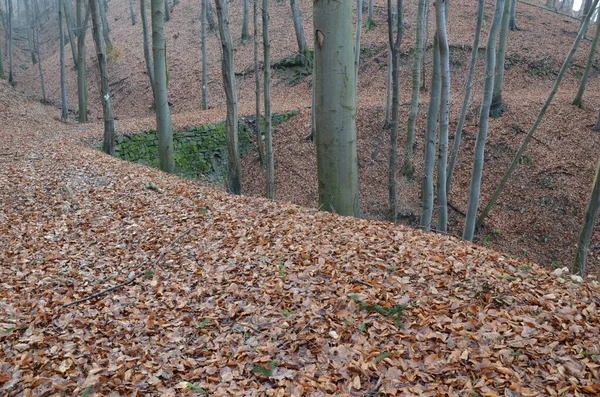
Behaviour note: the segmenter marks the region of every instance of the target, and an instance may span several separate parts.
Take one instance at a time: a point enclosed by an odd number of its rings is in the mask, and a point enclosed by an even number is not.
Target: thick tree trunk
[[[222,51],[222,74],[227,103],[226,130],[226,136],[228,155],[228,177],[227,188],[230,193],[237,194],[241,194],[241,167],[238,144],[238,120],[237,97],[233,44],[230,31],[227,0],[215,0],[216,6]]]
[[[258,15],[258,0],[254,0],[253,7],[254,47],[254,59],[255,81],[255,116],[256,120],[255,127],[255,137],[261,166],[264,166],[266,162],[265,155],[263,148],[262,139],[261,107],[260,69],[259,58]]]
[[[509,24],[511,32],[512,31],[518,31],[519,29],[516,22],[516,11],[517,1],[519,0],[511,0],[510,16],[510,20]]]
[[[594,62],[597,48],[600,37],[600,18],[598,18],[596,26],[596,30],[594,38],[591,46],[586,65],[579,87],[578,91],[574,100],[572,104],[580,108],[583,108],[583,97],[587,83],[588,77]]]
[[[588,203],[584,220],[580,233],[577,248],[573,273],[583,277],[585,275],[586,265],[590,240],[591,240],[596,222],[600,203],[600,161],[599,161],[594,179],[591,197]]]
[[[400,49],[403,33],[403,0],[397,0],[396,21],[392,11],[392,0],[387,0],[388,26],[388,38],[392,61],[392,97],[390,145],[389,153],[388,182],[389,214],[391,222],[396,222],[397,212],[397,185],[396,181],[397,167],[397,147],[399,123],[399,61]],[[394,39],[394,26],[397,28],[396,36]]]
[[[206,17],[207,13],[207,5],[209,0],[201,0],[201,35],[202,57],[202,106],[203,110],[207,110],[209,108],[208,99],[208,67],[207,44],[207,31],[206,27],[207,21]]]
[[[59,31],[60,43],[60,73],[61,95],[61,107],[62,105],[61,120],[64,122],[66,122],[68,118],[68,107],[67,100],[66,81],[65,58],[65,52],[64,50],[65,44],[63,24],[63,11],[62,0],[57,0],[58,18]]]
[[[479,121],[479,130],[475,145],[473,168],[464,232],[463,233],[463,240],[472,241],[475,233],[475,226],[480,195],[481,185],[484,163],[484,154],[489,124],[490,110],[494,86],[496,59],[496,40],[502,20],[504,9],[505,0],[497,0],[492,24],[488,38],[486,49],[486,69],[484,91]]]
[[[171,116],[168,101],[167,78],[166,51],[166,46],[164,28],[164,17],[163,13],[165,0],[151,0],[152,42],[155,88],[155,102],[159,155],[160,169],[169,173],[173,173],[175,168]]]
[[[88,110],[87,99],[87,62],[85,41],[90,8],[87,8],[87,13],[84,9],[84,0],[76,0],[76,20],[78,32],[77,33],[77,48],[78,58],[77,65],[78,97],[78,119],[80,123],[87,123],[88,120],[87,115]]]
[[[296,37],[298,48],[298,53],[301,58],[300,60],[304,65],[308,65],[312,59],[310,55],[304,33],[301,17],[300,11],[296,0],[290,0],[290,4],[291,8],[292,16]]]
[[[262,13],[263,44],[264,68],[264,97],[265,119],[265,132],[266,154],[266,197],[272,200],[274,199],[274,186],[275,182],[274,169],[274,159],[272,139],[272,126],[271,103],[271,73],[269,23],[269,0],[263,0]]]
[[[129,6],[131,23],[133,25],[137,24],[136,23],[136,17],[134,9],[134,0],[129,0]]]
[[[243,4],[243,17],[242,26],[241,41],[242,45],[248,44],[249,36],[249,0],[242,0]]]
[[[339,2],[327,0],[315,0],[313,4],[313,20],[315,44],[315,108],[319,206],[323,210],[349,216],[360,216],[358,184],[355,110],[355,75],[353,71],[354,50],[352,41],[353,31],[353,7],[351,1]]]
[[[147,18],[146,7],[146,0],[140,0],[140,13],[142,26],[143,38],[143,49],[147,76],[148,76],[154,99],[156,98],[155,91],[155,84],[153,64],[150,51],[149,38]],[[209,0],[200,0],[206,2]]]
[[[45,86],[43,70],[42,63],[42,59],[40,56],[40,52],[39,29],[39,14],[34,12],[34,42],[36,50],[38,61],[38,66],[40,78],[40,83],[42,95],[42,99],[44,103],[47,101]],[[36,8],[37,4],[37,0],[33,0],[34,8]]]
[[[114,120],[112,114],[112,109],[110,92],[108,74],[108,63],[106,53],[106,45],[101,32],[102,26],[99,3],[102,3],[103,0],[89,0],[91,12],[92,22],[92,33],[95,45],[100,73],[100,83],[101,99],[103,108],[104,130],[103,151],[111,156],[115,156],[115,137]]]
[[[414,142],[416,121],[418,116],[421,70],[421,64],[423,56],[424,48],[425,20],[427,0],[419,0],[417,19],[417,28],[415,48],[413,57],[412,74],[412,86],[411,101],[407,126],[407,135],[402,173],[407,180],[412,181],[414,178],[414,165],[413,161],[414,155]]]
[[[32,11],[30,5],[29,0],[24,0],[26,16],[27,35],[28,39],[28,46],[33,66],[37,63],[37,59],[33,37],[34,33],[33,32],[34,27]]]
[[[442,85],[441,89],[439,123],[439,140],[438,151],[437,184],[438,231],[443,232],[447,231],[448,208],[447,201],[446,180],[447,170],[448,148],[449,112],[450,88],[450,76],[449,49],[446,25],[446,14],[447,0],[437,0],[435,5],[436,9],[436,14],[438,43],[440,54],[440,65]]]
[[[425,230],[430,230],[433,216],[434,194],[434,172],[437,137],[436,130],[438,118],[441,92],[441,75],[440,56],[438,42],[438,36],[434,35],[432,75],[428,113],[425,142],[425,148],[422,183],[422,212],[420,226]]]
[[[164,22],[168,22],[170,19],[170,12],[168,2],[168,0],[164,0]]]
[[[571,63],[573,57],[578,47],[580,42],[585,35],[591,18],[597,5],[600,0],[594,0],[592,7],[584,19],[577,36],[560,70],[556,80],[546,101],[538,114],[537,118],[525,137],[521,145],[512,160],[500,183],[495,190],[488,203],[477,220],[477,227],[481,226],[499,197],[519,162],[534,134],[542,120],[556,93]]]
[[[453,147],[447,172],[446,185],[447,192],[449,193],[455,167],[462,139],[462,133],[469,105],[472,89],[474,83],[473,80],[477,59],[482,26],[484,17],[485,5],[485,0],[478,0],[478,6],[476,27],[475,34],[472,46],[472,50],[468,76],[466,81],[465,94],[455,132]]]
[[[491,107],[490,108],[490,116],[496,118],[501,117],[505,107],[502,98],[505,65],[506,48],[509,30],[510,10],[512,0],[505,0],[499,36],[499,41],[497,49],[494,82]]]
[[[70,0],[63,0],[63,7],[65,15],[65,19],[67,27],[67,31],[69,38],[69,43],[71,48],[74,65],[77,69],[77,63],[78,59],[77,52],[77,44],[75,38],[76,33],[73,20],[72,9],[72,4]]]
[[[99,0],[98,5],[99,3],[99,11],[102,24],[102,32],[106,47],[107,51],[110,52],[113,46],[109,36],[110,30],[108,23],[107,16],[107,9],[106,4],[103,0]]]
[[[8,46],[9,68],[9,78],[8,83],[15,86],[14,76],[13,63],[13,33],[12,29],[13,9],[13,0],[7,0],[8,6],[7,30],[8,40]],[[62,35],[62,29],[61,32]]]

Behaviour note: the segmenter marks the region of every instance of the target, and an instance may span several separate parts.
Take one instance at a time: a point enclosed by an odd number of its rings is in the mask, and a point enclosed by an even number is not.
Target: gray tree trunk
[[[422,212],[420,226],[425,230],[430,230],[433,216],[434,194],[434,172],[437,137],[436,130],[438,118],[441,92],[441,72],[439,47],[437,42],[438,36],[434,35],[432,75],[428,113],[425,142],[425,148],[422,183]]]
[[[496,39],[502,22],[505,0],[497,0],[496,2],[493,21],[488,38],[486,49],[486,66],[484,91],[479,121],[479,130],[475,145],[473,169],[464,231],[463,238],[468,241],[472,241],[474,236],[477,213],[480,196],[481,184],[484,162],[484,154],[489,124],[490,110],[493,92],[495,75],[494,71],[496,66]]]
[[[468,76],[466,81],[465,94],[455,132],[453,147],[447,172],[446,187],[448,193],[450,192],[450,188],[462,138],[463,127],[465,122],[470,100],[473,84],[473,80],[478,53],[479,44],[484,17],[485,5],[485,0],[478,0],[478,6],[476,27],[475,34],[472,46],[472,50]]]
[[[213,31],[217,29],[217,25],[214,19],[213,13],[213,9],[211,4],[210,1],[206,1],[207,13],[207,20],[209,29],[207,30],[212,31]]]
[[[165,0],[151,0],[152,42],[154,73],[155,85],[154,83],[155,105],[159,153],[159,157],[160,169],[169,173],[173,173],[175,168],[171,116],[168,101],[167,78],[166,51],[166,46],[164,30],[164,17],[163,13]]]
[[[209,108],[208,99],[208,67],[207,44],[207,31],[206,27],[207,21],[206,17],[207,13],[207,5],[209,0],[201,0],[201,35],[202,57],[202,106],[203,110],[207,110]]]
[[[589,245],[592,237],[597,218],[599,206],[600,206],[600,161],[599,161],[594,179],[591,197],[588,203],[584,220],[580,233],[577,248],[573,273],[583,277],[585,274]]]
[[[78,58],[77,53],[77,44],[75,38],[76,33],[75,30],[76,29],[74,25],[72,11],[72,4],[70,0],[62,0],[63,4],[63,7],[65,15],[65,19],[67,27],[67,31],[69,38],[69,43],[71,48],[74,65],[77,69],[77,62]]]
[[[540,111],[534,123],[528,132],[510,164],[501,181],[495,190],[486,206],[477,220],[477,227],[481,226],[499,197],[519,162],[534,134],[542,120],[556,93],[571,63],[573,57],[578,47],[580,42],[585,35],[591,18],[597,5],[600,0],[594,0],[593,6],[584,19],[577,36],[560,70],[556,80],[546,101]]]
[[[222,74],[227,103],[226,130],[226,136],[228,155],[228,178],[227,187],[229,192],[235,194],[241,194],[241,167],[238,144],[238,120],[237,97],[233,44],[230,31],[227,0],[215,0],[220,36],[222,51]]]
[[[360,213],[358,185],[355,109],[355,75],[353,71],[354,55],[353,42],[353,6],[351,1],[337,2],[329,0],[315,0],[313,4],[313,15],[315,59],[315,109],[319,204],[320,209],[342,215],[359,217]]]
[[[43,102],[44,104],[47,100],[45,86],[43,70],[42,63],[42,59],[40,56],[40,52],[39,29],[39,14],[34,12],[34,42],[36,50],[38,61],[38,66],[40,78],[40,83],[42,95]],[[33,0],[34,8],[35,9],[37,5],[37,0]],[[0,71],[2,71],[1,67]]]
[[[65,58],[65,50],[64,52],[65,42],[63,24],[63,11],[62,0],[57,0],[58,18],[59,31],[60,43],[60,73],[61,95],[61,107],[62,105],[61,120],[64,122],[66,122],[68,118],[68,107],[67,100],[66,81]]]
[[[84,0],[76,0],[77,45],[77,51],[78,55],[77,66],[78,98],[78,119],[80,123],[88,123],[87,113],[88,111],[87,74],[86,48],[85,43],[90,8],[84,9]]]
[[[168,22],[170,19],[170,12],[168,2],[168,0],[164,0],[164,22]]]
[[[253,5],[253,9],[254,47],[254,59],[255,81],[255,113],[256,117],[255,132],[255,137],[261,166],[264,166],[266,162],[265,155],[263,148],[262,139],[261,107],[260,69],[259,58],[259,46],[258,23],[258,0],[254,0]]]
[[[98,1],[99,7],[99,11],[102,24],[103,27],[102,32],[106,47],[107,51],[110,52],[113,46],[109,36],[110,30],[107,18],[106,9],[106,4],[103,0]]]
[[[7,0],[8,6],[7,30],[8,40],[8,46],[9,68],[9,78],[8,83],[14,86],[15,84],[14,78],[13,61],[13,34],[12,30],[13,9],[12,0]],[[61,32],[62,35],[62,29]]]
[[[298,48],[298,53],[300,57],[300,61],[305,65],[308,65],[311,60],[308,49],[307,42],[305,38],[301,17],[300,11],[296,0],[290,0],[290,4],[291,8],[292,16],[296,37]]]
[[[131,23],[133,25],[137,24],[136,23],[136,17],[134,9],[134,0],[129,0],[129,6]]]
[[[112,109],[110,92],[108,74],[108,63],[106,53],[106,46],[101,32],[102,26],[99,3],[102,3],[102,0],[90,0],[90,5],[92,21],[92,33],[95,45],[100,73],[100,78],[101,98],[103,109],[104,128],[103,151],[111,156],[115,156],[115,137],[114,120],[112,114]]]
[[[266,154],[266,197],[272,200],[274,199],[274,187],[275,183],[274,168],[274,159],[272,139],[272,126],[271,103],[271,73],[269,23],[269,5],[268,0],[263,0],[262,15],[263,42],[264,70],[264,97],[265,119],[265,132]]]
[[[589,54],[585,69],[580,83],[578,91],[574,100],[572,104],[580,108],[583,108],[583,97],[587,83],[588,77],[594,62],[597,48],[600,37],[600,18],[598,18],[597,22],[595,35],[591,45]]]
[[[33,31],[34,27],[33,21],[33,17],[30,5],[29,0],[24,0],[26,16],[27,35],[28,39],[28,46],[33,66],[37,63],[37,59],[33,37]]]
[[[358,92],[359,77],[358,79],[360,62],[361,44],[362,21],[363,11],[363,0],[357,0],[357,12],[356,33],[354,53],[355,57],[354,61],[355,71],[355,95],[357,98]],[[356,103],[356,97],[355,100]]]
[[[519,0],[511,0],[510,16],[510,20],[509,24],[511,32],[512,31],[518,31],[519,29],[516,22],[516,11],[517,1]]]
[[[243,4],[243,17],[242,26],[241,43],[244,45],[248,43],[249,37],[249,0],[242,0]]]
[[[156,98],[155,91],[155,84],[153,64],[150,51],[149,39],[148,26],[146,12],[146,0],[140,0],[140,11],[142,27],[143,35],[143,47],[146,70],[147,76],[148,76],[154,99]],[[209,0],[200,0],[206,2]]]
[[[384,128],[391,128],[392,97],[392,67],[393,63],[392,56],[392,51],[391,44],[388,38],[388,48],[387,71],[387,75],[386,98],[386,104],[385,117]],[[396,11],[395,7],[392,11],[392,21],[394,21],[394,32],[396,32],[398,27],[395,22],[396,20]]]
[[[389,213],[391,222],[396,222],[397,214],[397,185],[396,181],[397,169],[397,147],[399,123],[399,60],[400,50],[403,33],[403,0],[397,0],[397,5],[396,20],[394,20],[392,9],[392,0],[387,0],[388,26],[388,38],[392,61],[392,88],[391,121],[390,146],[389,156],[388,179]],[[394,39],[394,25],[397,29],[396,36]]]
[[[418,115],[421,71],[421,64],[423,56],[424,48],[425,20],[426,10],[426,0],[419,0],[417,19],[417,27],[415,49],[413,58],[412,73],[412,86],[411,101],[407,126],[407,135],[404,158],[402,169],[402,174],[411,182],[414,178],[414,143],[416,120]]]
[[[499,36],[499,41],[497,49],[494,83],[491,106],[490,109],[490,115],[495,118],[501,117],[505,107],[502,98],[504,75],[505,68],[504,66],[505,62],[506,48],[509,31],[509,27],[511,0],[505,0]]]
[[[450,76],[449,49],[446,24],[446,10],[447,0],[437,0],[435,5],[436,9],[436,15],[438,42],[440,53],[440,66],[442,83],[440,101],[439,126],[438,164],[437,171],[437,193],[438,223],[437,230],[441,232],[447,232],[447,226],[448,211],[446,183],[448,152],[449,107],[450,93]]]
[[[600,131],[600,111],[597,118],[596,126],[595,124],[594,131]]]
[[[6,78],[4,70],[4,55],[2,47],[2,45],[0,45],[0,79],[4,79]],[[2,8],[1,6],[0,8],[0,17],[2,17],[2,18],[3,24],[5,20],[4,15]],[[5,42],[6,40],[6,31],[5,29]],[[4,23],[4,27],[6,26]]]
[[[374,0],[368,0],[368,15],[365,30],[368,31],[374,28],[376,25],[374,21],[373,15],[374,5]]]

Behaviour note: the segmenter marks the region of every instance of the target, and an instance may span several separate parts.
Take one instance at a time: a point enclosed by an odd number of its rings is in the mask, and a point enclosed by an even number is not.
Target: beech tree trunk
[[[255,81],[255,116],[256,120],[255,129],[255,137],[261,166],[264,166],[266,162],[265,155],[263,148],[262,139],[261,107],[260,69],[259,58],[259,47],[258,24],[258,0],[254,0],[253,7],[254,47],[254,59]]]
[[[106,11],[106,4],[104,0],[99,0],[98,5],[99,3],[99,11],[102,24],[103,28],[102,27],[102,32],[106,47],[109,53],[113,46],[109,36],[110,31]]]
[[[480,195],[481,185],[484,163],[484,154],[489,124],[490,110],[494,86],[495,75],[494,70],[496,66],[496,40],[501,23],[504,10],[505,0],[496,0],[494,16],[487,43],[486,50],[486,69],[484,91],[479,120],[479,130],[475,145],[473,169],[464,231],[463,238],[468,241],[472,241],[475,233],[475,226]]]
[[[154,86],[156,118],[159,152],[159,157],[160,169],[169,173],[173,173],[175,168],[171,116],[168,101],[167,76],[166,53],[166,46],[164,30],[164,25],[165,17],[163,13],[165,0],[151,0],[152,42],[154,74],[155,83]]]
[[[501,117],[504,111],[505,106],[502,99],[503,84],[504,78],[506,47],[509,31],[510,9],[512,0],[505,0],[499,36],[499,40],[496,59],[494,82],[490,115],[495,118]]]
[[[8,40],[8,46],[9,68],[9,78],[8,83],[14,86],[15,84],[14,78],[13,61],[13,33],[12,29],[13,9],[13,0],[7,0],[8,6],[7,30]],[[61,32],[62,35],[62,29]]]
[[[600,18],[598,18],[596,26],[596,30],[594,38],[591,45],[589,54],[585,69],[580,83],[578,91],[574,100],[572,104],[580,108],[583,108],[583,97],[587,83],[588,77],[594,62],[597,48],[600,36]]]
[[[366,26],[366,31],[373,29],[376,25],[374,21],[373,15],[374,5],[374,0],[368,0],[368,14]]]
[[[208,68],[207,45],[207,31],[206,27],[207,21],[206,14],[207,16],[207,5],[209,0],[201,0],[201,35],[202,57],[202,106],[203,110],[207,110],[209,108],[208,99]]]
[[[108,75],[108,63],[106,53],[106,45],[101,32],[102,26],[99,3],[102,3],[103,0],[89,0],[92,20],[92,33],[95,45],[100,73],[100,83],[101,99],[103,108],[104,130],[103,151],[111,156],[115,156],[115,139],[114,120],[112,114],[112,109]]]
[[[397,147],[399,123],[399,61],[400,49],[403,33],[403,0],[397,0],[396,20],[394,20],[392,9],[392,0],[387,0],[388,26],[388,33],[389,47],[391,51],[392,67],[392,79],[391,122],[390,145],[389,156],[388,179],[389,213],[391,222],[396,222],[397,214],[397,185],[396,181],[397,167]],[[394,39],[394,24],[397,29],[396,36]]]
[[[292,13],[292,18],[297,41],[298,49],[298,53],[300,57],[300,60],[303,65],[309,65],[312,60],[312,58],[308,49],[307,42],[305,38],[300,11],[296,0],[290,0],[291,11]]]
[[[363,0],[357,0],[357,19],[356,26],[355,45],[354,52],[355,60],[354,58],[355,74],[355,102],[357,102],[358,90],[359,78],[358,78],[360,62],[361,44],[362,21],[363,11]],[[357,103],[354,104],[357,106]]]
[[[436,9],[436,15],[438,43],[440,54],[441,88],[439,122],[439,139],[438,152],[437,183],[438,231],[443,232],[447,231],[448,208],[447,201],[446,181],[448,150],[449,109],[450,91],[450,76],[449,49],[446,24],[446,14],[447,0],[437,0],[435,5]]]
[[[600,0],[594,0],[592,7],[584,19],[577,36],[561,68],[551,91],[546,101],[538,114],[537,118],[525,137],[521,145],[512,160],[510,165],[504,175],[501,181],[495,190],[488,203],[477,220],[477,227],[481,226],[499,197],[519,162],[534,134],[542,120],[556,93],[562,81],[582,38],[585,36],[589,22]]]
[[[454,137],[453,149],[451,154],[447,172],[446,185],[447,185],[446,189],[449,194],[456,163],[462,139],[462,133],[469,105],[473,84],[473,80],[478,54],[479,43],[480,39],[484,16],[485,6],[485,0],[478,0],[478,4],[477,19],[474,40],[473,40],[471,57],[468,75],[466,82],[465,93]]]
[[[241,194],[241,167],[238,144],[238,116],[234,58],[233,44],[230,31],[227,0],[215,0],[220,36],[222,51],[222,74],[227,103],[226,130],[226,136],[228,155],[228,175],[227,188],[230,193],[237,194]]]
[[[80,123],[87,123],[88,121],[87,114],[88,110],[87,75],[87,62],[85,41],[90,10],[89,6],[85,12],[84,9],[84,0],[76,0],[77,45],[77,55],[78,53],[77,68],[78,96],[78,119]]]
[[[146,73],[149,79],[150,85],[152,89],[153,99],[156,99],[155,88],[154,69],[152,59],[150,52],[149,38],[147,18],[146,13],[146,4],[145,0],[140,0],[140,11],[142,27],[143,35],[143,47],[146,69]],[[200,0],[206,2],[209,0]]]
[[[591,240],[596,222],[600,203],[600,162],[599,160],[597,167],[590,199],[588,203],[584,220],[580,233],[577,248],[573,273],[582,277],[585,275],[586,265],[590,240]]]
[[[170,19],[170,12],[168,2],[168,0],[164,0],[164,22],[168,22]]]
[[[4,55],[2,47],[4,46],[0,45],[0,79],[4,79],[6,78],[4,70]],[[0,8],[0,17],[2,17],[2,20],[4,24],[5,18],[3,11],[1,6]],[[5,29],[5,43],[6,41],[7,37],[7,32]],[[6,27],[5,23],[3,27]]]
[[[594,131],[600,131],[600,111],[597,118],[596,126],[595,124]]]
[[[34,31],[33,33],[34,28],[33,17],[30,5],[29,0],[22,0],[24,1],[26,16],[27,35],[28,39],[28,46],[33,66],[37,63],[37,58],[35,50],[34,39],[33,40]]]
[[[133,25],[137,24],[136,23],[136,18],[134,8],[134,0],[129,0],[129,6],[131,23]]]
[[[39,14],[34,11],[34,41],[38,60],[38,64],[40,79],[40,83],[42,95],[43,103],[47,101],[42,63],[42,59],[40,56],[39,26]],[[37,8],[37,0],[33,0],[34,8]],[[4,69],[1,67],[2,63],[0,61],[0,73]],[[1,59],[1,53],[0,56]]]
[[[217,29],[217,25],[214,19],[212,6],[209,0],[207,0],[206,4],[207,10],[206,9],[207,15],[206,13],[209,30],[211,32]]]
[[[417,19],[417,27],[415,48],[413,57],[412,74],[412,86],[411,101],[407,126],[407,135],[402,173],[407,180],[412,181],[414,178],[414,165],[413,161],[414,155],[414,143],[416,120],[418,115],[421,72],[421,65],[424,49],[425,20],[426,6],[427,0],[419,0]]]
[[[65,53],[64,49],[65,45],[65,39],[63,25],[63,9],[62,0],[57,0],[58,18],[59,31],[60,59],[60,73],[61,95],[61,107],[62,105],[61,120],[64,122],[66,122],[68,118],[68,107],[67,100],[66,81],[65,58]]]
[[[265,122],[266,163],[267,167],[266,172],[267,179],[266,186],[266,197],[272,200],[274,199],[274,158],[272,140],[272,126],[271,103],[271,92],[270,83],[271,85],[270,50],[269,21],[269,5],[268,0],[263,0],[262,15],[263,42],[264,70],[264,90]]]
[[[511,0],[510,15],[510,20],[509,24],[511,32],[512,31],[518,31],[519,29],[516,22],[516,11],[517,1],[519,0]]]
[[[354,59],[353,36],[353,6],[351,1],[338,2],[330,0],[315,0],[313,4],[313,15],[315,63],[315,116],[319,202],[320,209],[348,216],[360,216],[357,165],[356,127],[355,118],[355,74],[353,70]]]
[[[77,63],[78,59],[77,52],[77,44],[75,39],[76,33],[73,19],[72,10],[72,4],[70,0],[62,0],[63,4],[63,7],[65,15],[65,19],[67,27],[67,31],[69,38],[69,43],[71,48],[72,54],[72,59],[76,68],[77,68]]]
[[[248,1],[250,0],[242,0],[243,4],[243,16],[242,27],[241,42],[243,45],[247,44],[247,43],[249,39],[249,6]]]

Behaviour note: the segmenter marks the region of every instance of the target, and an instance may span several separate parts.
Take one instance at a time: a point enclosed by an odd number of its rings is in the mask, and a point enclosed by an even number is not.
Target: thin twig
[[[149,269],[145,269],[135,274],[132,278],[125,282],[116,285],[107,289],[101,291],[92,295],[86,297],[67,304],[63,305],[63,308],[65,308],[79,304],[102,296],[106,294],[121,288],[132,283],[147,273]],[[190,227],[171,242],[162,252],[157,259],[152,261],[150,267],[153,268],[164,260],[166,253],[180,240],[190,232],[192,228]]]
[[[376,384],[367,394],[367,396],[369,396],[373,397],[378,395],[379,393],[379,389],[381,388],[383,381],[383,375],[381,375],[378,380]]]

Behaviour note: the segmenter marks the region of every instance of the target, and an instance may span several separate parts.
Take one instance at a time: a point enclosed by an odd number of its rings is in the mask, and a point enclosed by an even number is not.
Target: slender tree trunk
[[[214,19],[213,13],[213,9],[211,4],[210,1],[206,1],[207,13],[207,20],[209,29],[209,33],[217,29],[217,25]]]
[[[28,46],[33,66],[37,63],[37,58],[34,46],[33,33],[34,26],[33,21],[33,17],[30,5],[29,0],[24,0],[26,16],[27,35],[28,39]]]
[[[474,84],[473,79],[477,60],[479,44],[484,16],[485,4],[485,0],[478,0],[477,20],[474,40],[472,46],[472,50],[468,76],[466,81],[465,94],[455,132],[453,147],[448,168],[446,181],[448,194],[450,192],[450,188],[462,138],[463,127],[465,122],[470,100],[473,84]]]
[[[264,90],[265,122],[266,154],[267,170],[266,194],[268,199],[274,200],[274,158],[272,140],[272,130],[271,99],[271,92],[270,83],[271,85],[270,50],[269,21],[269,5],[268,0],[263,0],[262,19],[263,38],[264,72]]]
[[[164,0],[164,22],[168,22],[170,19],[170,12],[168,2],[168,0]]]
[[[7,0],[8,6],[7,30],[8,40],[8,46],[9,68],[9,78],[8,83],[14,86],[15,84],[14,78],[13,61],[13,39],[12,41],[13,34],[12,30],[13,8],[13,0]]]
[[[76,0],[76,20],[78,32],[77,35],[77,47],[78,59],[77,63],[78,99],[78,118],[80,123],[88,123],[87,113],[88,111],[87,98],[87,62],[85,42],[90,9],[88,6],[87,13],[84,9],[84,0]]]
[[[226,118],[228,161],[228,184],[227,188],[230,193],[237,194],[241,194],[241,167],[238,144],[238,123],[237,92],[236,87],[233,44],[230,31],[227,0],[215,0],[220,36],[222,51],[222,71],[223,81],[227,102],[227,114]]]
[[[433,216],[434,194],[434,171],[437,140],[436,128],[438,119],[440,98],[441,94],[441,67],[439,47],[437,42],[439,37],[435,34],[433,48],[433,58],[432,75],[428,113],[426,134],[422,184],[422,194],[423,206],[420,225],[424,230],[430,230]]]
[[[242,45],[246,45],[248,41],[250,36],[249,35],[249,0],[242,0],[243,4],[243,15],[242,28],[241,41]]]
[[[583,277],[585,274],[589,245],[592,237],[597,218],[599,206],[600,206],[600,161],[599,161],[594,179],[591,197],[588,203],[584,220],[580,233],[577,248],[573,273]]]
[[[586,65],[579,87],[578,91],[574,100],[572,104],[580,108],[583,108],[583,97],[587,83],[588,77],[594,62],[597,48],[600,36],[600,18],[598,18],[597,23],[595,35],[591,46],[588,58]]]
[[[38,61],[38,65],[40,77],[40,83],[43,103],[46,103],[47,100],[45,86],[43,70],[42,65],[42,59],[40,55],[39,27],[39,14],[34,12],[34,42],[36,49]],[[34,8],[38,7],[37,6],[37,0],[33,0]]]
[[[355,72],[355,106],[357,106],[358,87],[359,81],[358,75],[359,75],[360,58],[361,48],[362,16],[363,18],[363,0],[357,0],[357,16],[355,42],[354,54],[355,58],[354,60]],[[296,1],[292,0],[290,1]]]
[[[504,111],[505,106],[502,99],[504,75],[504,65],[505,61],[507,38],[508,40],[511,0],[505,0],[499,36],[499,41],[497,49],[494,83],[490,112],[490,116],[494,118],[501,117]]]
[[[542,120],[556,93],[562,81],[582,38],[585,36],[589,22],[597,5],[600,0],[594,0],[592,7],[584,19],[577,36],[561,68],[551,91],[546,101],[538,114],[537,118],[525,137],[517,152],[513,158],[509,167],[505,173],[501,181],[495,190],[488,203],[477,220],[477,227],[481,226],[499,197],[519,162],[534,134]]]
[[[396,181],[397,167],[397,147],[399,123],[399,59],[401,42],[403,34],[403,0],[397,0],[397,20],[393,20],[392,5],[392,0],[387,0],[388,24],[388,38],[391,51],[392,65],[392,99],[391,122],[390,147],[389,156],[388,181],[389,211],[391,221],[396,223],[397,211],[397,185]],[[394,39],[394,24],[398,30]]]
[[[163,13],[165,0],[151,0],[152,42],[155,85],[155,102],[157,129],[159,151],[160,169],[169,173],[173,173],[175,168],[171,116],[168,101],[167,78],[166,51],[166,46],[164,30],[164,17]]]
[[[447,224],[448,212],[446,183],[448,152],[449,107],[450,93],[450,78],[449,49],[446,25],[446,10],[447,0],[436,0],[436,13],[438,44],[440,51],[441,81],[442,79],[439,121],[439,134],[437,180],[438,231],[443,232],[447,232]]]
[[[298,53],[301,58],[300,59],[301,63],[306,66],[312,61],[312,57],[310,55],[305,37],[302,23],[300,11],[296,0],[290,0],[290,4],[291,8],[292,16],[296,37],[298,48]]]
[[[89,0],[89,5],[91,10],[92,24],[92,33],[95,45],[100,73],[100,83],[101,99],[103,107],[104,130],[103,151],[111,156],[115,156],[115,137],[114,120],[112,114],[112,109],[108,75],[108,65],[106,53],[106,45],[101,32],[102,24],[100,14],[101,10],[99,4],[104,0]]]
[[[107,9],[106,4],[103,0],[99,0],[98,5],[99,3],[99,11],[102,24],[103,27],[102,32],[106,47],[107,51],[110,52],[113,46],[109,36],[110,31],[107,18],[107,13],[106,15]]]
[[[2,45],[0,45],[0,79],[4,79],[6,78],[4,70],[4,55],[2,47]],[[4,29],[5,27],[6,29],[5,18],[1,5],[0,8],[0,17],[2,17],[3,25]],[[5,28],[5,43],[6,41],[7,31]]]
[[[336,2],[328,0],[315,0],[313,4],[313,20],[315,44],[315,74],[316,134],[319,204],[320,209],[342,215],[359,217],[360,213],[358,185],[355,109],[355,75],[353,71],[354,53],[352,40],[353,32],[353,2]]]
[[[373,29],[376,25],[374,21],[373,15],[374,5],[374,0],[368,0],[368,14],[366,26],[366,31]]]
[[[402,174],[411,182],[414,178],[414,166],[413,162],[414,154],[414,142],[416,121],[418,114],[421,71],[421,65],[424,49],[424,36],[426,5],[426,0],[419,0],[417,19],[417,26],[415,50],[413,58],[412,79],[412,87],[411,100],[407,128],[407,136]]]
[[[149,79],[149,80],[153,95],[153,99],[157,98],[156,97],[155,90],[155,84],[153,64],[150,51],[149,38],[147,18],[146,8],[146,4],[145,0],[140,0],[140,13],[142,26],[143,36],[143,47],[146,69],[146,73]],[[209,0],[200,0],[206,2]]]
[[[516,22],[516,11],[517,1],[519,0],[511,0],[510,16],[510,20],[509,24],[511,32],[512,31],[518,31],[519,29]]]
[[[62,108],[61,119],[64,122],[66,122],[68,118],[68,107],[67,100],[66,81],[65,58],[65,52],[64,50],[65,44],[63,24],[63,11],[62,0],[57,0],[58,17],[60,44],[60,73],[61,95],[61,104]]]
[[[78,58],[77,53],[77,45],[75,39],[75,29],[73,21],[72,10],[72,4],[70,0],[62,0],[63,4],[63,7],[65,15],[65,19],[67,27],[67,31],[69,38],[69,43],[71,48],[74,65],[77,69],[77,62]]]
[[[484,154],[489,124],[490,110],[493,92],[495,75],[494,70],[496,66],[496,40],[502,20],[505,0],[497,0],[495,8],[494,16],[487,43],[486,50],[486,69],[484,91],[479,121],[479,130],[475,145],[472,178],[463,238],[468,241],[472,241],[475,233],[475,224],[480,196],[481,184],[484,162]]]
[[[255,81],[255,105],[256,123],[255,134],[260,162],[261,166],[264,166],[266,162],[265,155],[263,148],[262,139],[261,106],[261,99],[260,76],[259,51],[258,20],[258,0],[254,0],[253,5],[254,48],[254,59]]]
[[[392,75],[393,63],[392,54],[393,50],[390,43],[388,38],[388,48],[387,71],[387,75],[386,98],[386,106],[384,128],[391,128],[392,96],[392,86],[393,82]],[[395,23],[396,19],[396,9],[392,9],[392,21],[394,21],[394,32],[396,32],[398,27]]]
[[[594,131],[600,131],[600,111],[597,118],[596,126],[595,124]]]
[[[206,24],[207,4],[209,0],[201,0],[201,35],[202,57],[202,106],[203,110],[207,110],[209,106],[208,103],[208,67],[207,44],[207,33]]]
[[[131,23],[133,25],[137,24],[136,23],[136,17],[134,9],[134,0],[129,0],[129,6]]]

